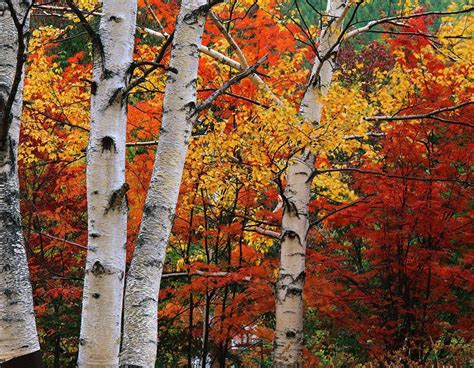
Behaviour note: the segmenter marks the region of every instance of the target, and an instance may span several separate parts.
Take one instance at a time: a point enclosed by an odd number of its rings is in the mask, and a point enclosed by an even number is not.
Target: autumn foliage
[[[270,366],[274,323],[274,286],[278,272],[279,234],[282,214],[280,190],[285,183],[285,168],[303,144],[317,153],[308,238],[305,298],[305,357],[308,366],[337,366],[401,361],[409,366],[445,363],[462,365],[468,358],[473,336],[472,325],[472,167],[474,107],[471,102],[453,110],[448,109],[472,99],[472,39],[448,37],[473,31],[469,15],[449,18],[421,17],[413,19],[403,34],[390,34],[391,26],[377,40],[352,40],[341,47],[335,81],[325,101],[322,124],[316,128],[300,121],[297,111],[314,53],[297,13],[276,1],[242,1],[216,7],[216,12],[229,29],[250,64],[268,54],[261,76],[283,103],[277,106],[247,79],[232,87],[198,118],[190,146],[160,295],[158,363],[162,366],[183,366],[204,356],[223,367],[230,362],[243,367]],[[30,40],[20,158],[23,224],[28,247],[39,331],[47,362],[56,367],[74,366],[77,352],[87,228],[85,188],[85,151],[88,135],[91,65],[91,50],[80,50],[73,39],[84,37],[70,18],[60,27],[41,26],[40,21]],[[133,91],[129,101],[127,171],[129,216],[128,257],[130,262],[153,165],[155,142],[159,132],[166,73],[159,70]],[[200,61],[198,99],[205,99],[231,75],[231,68],[203,54]],[[176,1],[148,1],[168,34],[172,32],[178,7]],[[235,53],[213,22],[208,21],[203,44],[235,59]],[[152,60],[162,44],[150,34],[137,31],[136,60]],[[156,25],[142,2],[139,23],[144,27]],[[437,30],[437,39],[420,36]],[[312,24],[307,27],[314,33],[318,28]]]

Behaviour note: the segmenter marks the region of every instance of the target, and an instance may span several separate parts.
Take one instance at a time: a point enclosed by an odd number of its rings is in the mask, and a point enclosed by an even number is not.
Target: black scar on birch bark
[[[98,86],[97,85],[97,84],[94,80],[91,84],[91,93],[92,95],[96,95]]]
[[[4,132],[4,131],[7,127],[3,124],[4,119],[3,118],[5,112],[6,106],[6,101],[3,96],[3,92],[1,95],[0,93],[0,125],[1,123],[0,130],[0,137],[2,137],[6,135]],[[0,148],[1,150],[3,146],[3,143]],[[0,85],[0,88],[4,86],[2,85],[4,84]]]
[[[102,275],[106,272],[104,266],[100,263],[102,262],[96,261],[92,267],[91,272],[94,276],[100,276]]]
[[[114,152],[117,152],[115,143],[113,138],[109,136],[106,136],[101,139],[102,152],[107,151],[112,151],[113,148]]]
[[[15,358],[4,363],[0,365],[1,368],[44,368],[41,351],[37,351],[32,353]]]
[[[126,194],[130,187],[128,183],[124,182],[121,187],[113,192],[109,200],[109,202],[104,214],[106,214],[111,210],[113,210],[121,207],[121,203],[122,204],[124,200],[128,208],[128,200]]]

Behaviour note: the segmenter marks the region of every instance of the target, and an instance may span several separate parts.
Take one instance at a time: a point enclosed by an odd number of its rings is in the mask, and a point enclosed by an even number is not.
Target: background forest
[[[271,367],[275,321],[275,286],[278,279],[287,168],[304,147],[315,153],[309,206],[304,293],[304,367],[400,366],[470,366],[473,357],[472,300],[473,287],[472,214],[473,116],[473,12],[447,13],[472,8],[471,1],[372,0],[360,3],[343,24],[348,33],[377,19],[415,13],[428,15],[383,23],[342,42],[335,61],[333,79],[327,95],[322,97],[323,109],[321,122],[315,126],[302,121],[296,111],[305,93],[326,6],[326,0],[228,0],[213,7],[214,18],[206,21],[202,44],[243,65],[260,62],[256,75],[268,88],[258,89],[250,77],[235,83],[198,114],[190,140],[171,237],[168,244],[159,297],[157,367]],[[65,2],[52,2],[32,8],[19,157],[22,222],[33,290],[38,332],[47,367],[75,367],[78,351],[84,270],[88,240],[86,185],[86,153],[90,126],[93,50],[89,35]],[[160,129],[170,54],[158,33],[172,35],[180,3],[175,0],[139,1],[134,58],[134,84],[128,96],[126,175],[128,205],[127,270],[132,259],[150,181]],[[237,73],[232,67],[201,51],[196,98],[203,102]],[[100,4],[93,0],[75,1],[95,30],[99,27]],[[153,73],[148,73],[146,61],[155,60],[161,49],[166,51]]]

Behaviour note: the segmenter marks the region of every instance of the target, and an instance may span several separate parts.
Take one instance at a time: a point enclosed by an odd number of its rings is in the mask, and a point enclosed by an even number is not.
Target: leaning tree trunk
[[[146,367],[154,367],[157,347],[157,308],[160,283],[167,245],[172,227],[185,160],[191,134],[194,110],[196,101],[196,86],[199,58],[199,48],[204,26],[207,0],[183,0],[176,24],[173,40],[168,79],[163,104],[163,115],[154,168],[144,210],[143,217],[134,255],[127,279],[124,314],[124,332],[121,358],[123,366]]]
[[[26,55],[26,36],[29,25],[28,12],[29,2],[18,0],[14,1],[0,1],[0,362],[8,361],[5,366],[21,365],[27,367],[40,367],[39,345],[35,321],[31,286],[21,224],[20,209],[20,198],[17,160],[24,71],[24,62]]]
[[[95,38],[94,73],[92,85],[91,118],[90,135],[87,153],[88,246],[85,277],[78,363],[78,367],[118,367],[121,335],[121,323],[126,252],[127,212],[126,193],[128,186],[125,182],[125,167],[127,100],[124,92],[128,86],[133,56],[137,6],[136,0],[104,0],[98,38]]]
[[[311,179],[314,168],[314,154],[306,150],[289,165],[287,177],[287,183],[284,193],[285,201],[282,225],[280,271],[276,287],[276,327],[274,345],[274,367],[303,367],[303,327],[304,313],[303,292],[305,276],[305,266],[306,238],[309,227],[308,219],[311,183]],[[307,120],[316,125],[320,123],[322,110],[322,97],[327,94],[334,70],[338,47],[332,47],[337,43],[340,30],[341,17],[347,5],[347,0],[328,0],[327,15],[323,23],[317,57],[314,64],[308,86],[300,107],[300,114]]]

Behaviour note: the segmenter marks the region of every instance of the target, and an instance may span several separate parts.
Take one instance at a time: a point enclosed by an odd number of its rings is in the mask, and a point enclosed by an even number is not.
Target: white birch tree
[[[102,10],[99,33],[95,34],[73,2],[68,1],[93,39],[95,51],[92,90],[90,135],[87,153],[88,246],[85,274],[78,363],[78,367],[117,367],[119,363],[119,355],[121,336],[121,325],[126,255],[127,213],[126,193],[128,186],[125,181],[125,162],[127,107],[126,89],[129,83],[131,66],[133,61],[134,39],[136,24],[137,0],[104,0]]]
[[[199,59],[199,52],[206,14],[210,6],[206,0],[183,0],[176,24],[172,46],[168,77],[163,104],[163,115],[155,161],[150,186],[145,204],[141,227],[137,240],[135,252],[127,279],[124,310],[124,332],[121,359],[123,366],[146,367],[154,367],[157,348],[157,308],[161,277],[167,246],[171,231],[187,152],[193,124],[196,101],[196,87]]]
[[[13,1],[0,1],[0,361],[13,360],[20,360],[32,368],[37,363],[26,363],[35,360],[31,356],[38,355],[40,348],[36,328],[30,279],[21,222],[20,207],[20,196],[17,159],[23,94],[24,63],[26,56],[26,38],[29,27],[29,13],[31,1]]]
[[[276,325],[274,345],[274,367],[303,367],[303,326],[304,312],[303,293],[305,273],[306,238],[309,227],[309,206],[311,186],[315,155],[305,148],[303,153],[294,159],[288,167],[287,182],[284,193],[284,210],[282,222],[280,268],[276,291]],[[328,0],[326,14],[323,18],[317,56],[313,65],[307,88],[300,106],[300,115],[317,126],[320,122],[323,108],[322,97],[326,95],[330,86],[334,70],[343,19],[349,7],[347,0]]]

